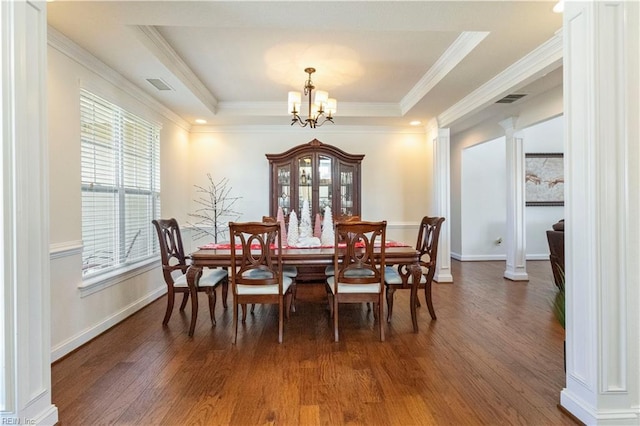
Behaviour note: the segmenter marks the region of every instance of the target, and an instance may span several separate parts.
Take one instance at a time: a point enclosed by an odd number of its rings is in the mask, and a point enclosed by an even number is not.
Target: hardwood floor
[[[161,324],[167,299],[163,297],[52,366],[53,403],[59,407],[60,425],[172,425],[177,424],[226,425],[278,424],[282,425],[351,424],[384,425],[568,425],[579,424],[557,407],[560,391],[564,387],[563,352],[564,332],[553,316],[549,303],[555,292],[549,261],[528,262],[529,283],[503,280],[504,262],[451,262],[455,284],[436,284],[433,291],[437,321],[431,321],[422,295],[422,307],[418,309],[420,332],[413,334],[408,303],[409,291],[396,291],[393,322],[385,328],[386,341],[380,343],[372,314],[364,305],[340,305],[340,343],[334,343],[322,285],[298,285],[298,309],[285,324],[284,344],[277,344],[277,309],[273,306],[257,306],[245,325],[239,324],[238,343],[232,346],[232,306],[224,311],[219,299],[216,309],[217,326],[211,328],[204,294],[200,301],[201,311],[193,339],[188,337],[189,315],[175,311],[166,329]]]

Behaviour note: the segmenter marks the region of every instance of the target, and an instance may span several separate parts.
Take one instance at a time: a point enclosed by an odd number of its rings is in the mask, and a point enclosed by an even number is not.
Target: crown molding
[[[350,126],[345,125],[335,126],[328,125],[318,128],[312,130],[307,128],[293,127],[288,124],[280,125],[225,125],[215,126],[207,125],[199,126],[193,125],[190,134],[209,134],[213,133],[218,134],[276,134],[291,133],[309,135],[329,134],[390,134],[425,135],[425,131],[423,127],[408,126],[405,127],[356,125]]]
[[[404,115],[412,108],[431,90],[474,49],[478,46],[481,41],[489,35],[489,32],[477,32],[465,31],[455,40],[418,82],[402,99],[400,103],[401,114]]]
[[[449,127],[453,122],[478,111],[493,103],[513,90],[523,86],[534,80],[539,76],[559,68],[562,64],[563,53],[562,32],[557,32],[553,37],[516,62],[445,111],[437,117],[439,127]]]
[[[115,87],[121,90],[136,100],[187,131],[191,129],[191,124],[186,121],[152,97],[100,60],[82,48],[51,26],[47,27],[47,44],[96,74]]]
[[[287,102],[220,102],[218,105],[218,116],[255,116],[288,117],[291,115],[286,113],[287,107]],[[338,114],[334,117],[374,117],[401,117],[402,113],[397,103],[349,103],[345,102],[339,104]],[[305,116],[305,110],[300,113]]]
[[[213,95],[172,47],[153,26],[145,26],[141,25],[133,27],[138,38],[162,64],[186,86],[203,104],[208,109],[215,115],[217,112],[218,100]]]

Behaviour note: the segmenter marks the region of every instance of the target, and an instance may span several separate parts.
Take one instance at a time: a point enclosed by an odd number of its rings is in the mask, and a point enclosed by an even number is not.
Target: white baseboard
[[[506,255],[461,255],[457,253],[452,253],[451,256],[453,258],[460,261],[506,261]]]
[[[108,317],[99,323],[70,338],[56,346],[52,347],[51,359],[52,363],[81,346],[117,324],[136,312],[167,293],[166,285],[163,285],[125,307],[121,310]]]
[[[527,254],[526,256],[526,260],[536,261],[540,261],[544,260],[545,261],[549,261],[549,254]]]
[[[560,398],[560,405],[574,416],[585,424],[590,425],[603,425],[607,426],[622,425],[635,425],[640,424],[640,409],[636,407],[632,407],[628,409],[609,409],[598,411],[596,407],[591,406],[570,390],[566,388],[561,391]]]
[[[506,261],[506,255],[502,254],[494,255],[460,255],[459,253],[455,253],[451,252],[451,258],[461,261]],[[526,254],[526,260],[534,261],[541,260],[549,260],[549,254]]]
[[[58,408],[53,404],[48,407],[49,408],[42,413],[37,417],[32,419],[34,423],[33,424],[45,426],[53,426],[57,424],[59,419],[58,416]]]

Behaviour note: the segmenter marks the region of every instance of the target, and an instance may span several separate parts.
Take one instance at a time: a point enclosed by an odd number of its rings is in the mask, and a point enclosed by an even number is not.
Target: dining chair
[[[419,264],[421,269],[420,280],[417,288],[424,288],[426,302],[431,318],[435,320],[436,316],[433,306],[431,289],[436,267],[439,237],[442,224],[446,219],[443,217],[432,217],[426,216],[421,220],[415,249],[419,252]],[[387,289],[386,295],[388,308],[388,315],[387,319],[390,323],[393,309],[393,302],[394,292],[398,289],[411,289],[413,281],[413,276],[410,271],[410,265],[400,265],[396,267],[387,266],[385,272],[385,285]],[[414,319],[414,331],[417,331],[417,324],[415,321],[415,315],[411,315]],[[415,312],[415,306],[411,306],[412,312]],[[416,297],[417,306],[420,306],[417,297]]]
[[[334,221],[334,225],[339,222],[354,222],[361,221],[361,217],[357,215],[340,215],[336,217]],[[325,268],[325,276],[329,276],[334,275],[334,266],[332,263],[331,265],[327,265]]]
[[[296,292],[297,288],[296,283],[296,278],[298,274],[298,268],[294,265],[288,265],[284,264],[283,267],[283,275],[292,279],[291,289],[292,297],[291,305],[289,309],[293,312],[295,312],[295,308]],[[269,216],[262,216],[262,222],[269,223],[279,223],[275,217]],[[254,312],[255,308],[255,304],[252,303],[251,312]],[[243,306],[243,314],[245,311],[246,307]]]
[[[384,341],[383,299],[384,289],[385,259],[386,221],[377,222],[355,221],[336,223],[334,257],[333,261],[335,274],[327,277],[327,291],[329,299],[330,311],[333,318],[334,340],[339,342],[339,303],[357,303],[370,302],[374,304],[374,316],[378,319],[380,340]],[[339,243],[343,243],[345,247],[339,247]]]
[[[237,223],[229,222],[231,245],[231,282],[234,306],[233,311],[234,334],[233,343],[237,343],[238,315],[238,305],[257,304],[278,304],[278,342],[282,344],[285,304],[288,319],[292,297],[291,288],[293,280],[289,277],[283,275],[282,251],[282,243],[280,237],[280,223],[253,222]],[[244,308],[242,322],[246,321],[246,312]]]
[[[216,324],[214,313],[216,302],[216,288],[221,284],[223,289],[223,306],[227,308],[226,297],[228,289],[228,274],[226,269],[207,269],[203,272],[201,267],[191,272],[195,274],[195,288],[190,290],[187,280],[187,274],[189,267],[189,256],[185,255],[180,229],[176,219],[160,219],[152,221],[157,233],[161,257],[163,275],[167,288],[167,306],[163,322],[163,326],[167,325],[172,314],[176,293],[182,293],[183,296],[179,311],[183,311],[191,293],[192,297],[192,306],[189,336],[193,336],[197,317],[198,305],[197,292],[205,292],[208,297],[210,314],[212,325]]]
[[[298,268],[294,265],[288,265],[284,264],[283,267],[283,275],[292,279],[291,290],[292,295],[292,299],[290,309],[293,312],[295,312],[295,308],[296,292],[297,288],[296,283],[296,278],[298,274]],[[266,223],[278,223],[277,219],[271,216],[263,216],[262,221]],[[251,312],[254,312],[255,308],[255,304],[252,303]],[[243,305],[243,311],[244,313],[246,308]]]
[[[283,267],[283,275],[292,279],[292,296],[291,311],[295,313],[295,308],[296,292],[297,288],[296,283],[296,279],[298,275],[298,268],[294,265],[289,265],[285,264]],[[270,216],[263,216],[262,221],[266,223],[278,223],[277,218]]]

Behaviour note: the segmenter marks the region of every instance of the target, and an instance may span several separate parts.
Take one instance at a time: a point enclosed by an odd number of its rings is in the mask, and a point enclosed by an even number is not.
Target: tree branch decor
[[[233,209],[234,204],[243,197],[231,197],[230,194],[232,189],[227,178],[224,178],[215,184],[210,174],[207,175],[209,183],[206,188],[198,185],[193,185],[201,196],[193,201],[201,207],[196,209],[195,213],[189,213],[188,215],[197,219],[197,223],[188,223],[195,229],[194,238],[198,239],[206,237],[213,237],[214,243],[218,243],[218,236],[223,236],[227,234],[229,221],[236,220],[242,215]]]

